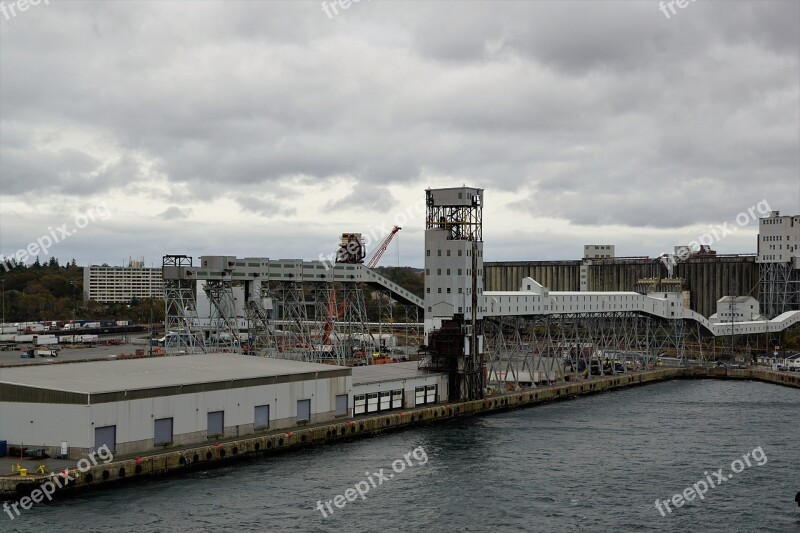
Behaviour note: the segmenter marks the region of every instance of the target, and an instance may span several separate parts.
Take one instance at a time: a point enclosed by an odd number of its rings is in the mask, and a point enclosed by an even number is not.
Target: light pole
[[[77,299],[76,292],[77,286],[75,281],[71,281],[69,282],[72,287],[73,303],[73,321],[76,320],[77,310]]]
[[[0,282],[2,285],[2,324],[5,325],[5,280],[3,277],[1,280],[0,278]]]

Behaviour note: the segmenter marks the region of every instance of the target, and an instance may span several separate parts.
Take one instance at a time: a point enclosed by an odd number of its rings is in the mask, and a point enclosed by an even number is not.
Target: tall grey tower
[[[483,189],[460,187],[426,190],[425,271],[425,332],[431,351],[431,365],[450,374],[451,397],[466,400],[482,397],[484,375],[483,350],[483,254],[482,223]]]
[[[800,309],[800,215],[788,216],[781,216],[778,211],[773,211],[767,216],[759,219],[758,252],[757,262],[760,266],[760,298],[762,313],[769,318],[773,318],[787,311]]]

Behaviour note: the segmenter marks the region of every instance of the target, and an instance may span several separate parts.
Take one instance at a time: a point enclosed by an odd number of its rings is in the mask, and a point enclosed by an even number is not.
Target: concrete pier
[[[53,483],[57,495],[66,495],[74,491],[185,471],[198,467],[204,468],[260,455],[268,455],[309,446],[333,443],[345,440],[368,437],[405,428],[450,420],[460,417],[482,415],[599,393],[675,379],[732,379],[760,381],[800,389],[800,374],[782,373],[759,369],[694,368],[664,368],[645,372],[617,375],[509,393],[499,394],[468,402],[454,402],[372,416],[362,416],[325,424],[305,426],[194,446],[170,448],[166,451],[137,457],[117,457],[107,464],[100,463],[82,471],[76,466],[58,474],[57,482],[46,475],[0,475],[0,500],[19,500],[21,504],[47,482]]]

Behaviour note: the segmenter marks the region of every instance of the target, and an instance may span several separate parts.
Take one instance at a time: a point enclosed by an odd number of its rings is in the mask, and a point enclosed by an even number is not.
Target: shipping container
[[[34,338],[35,345],[39,346],[54,345],[58,345],[58,338],[54,335],[39,335]]]
[[[97,328],[101,327],[100,322],[87,322],[82,325],[83,330],[84,329],[88,329]]]

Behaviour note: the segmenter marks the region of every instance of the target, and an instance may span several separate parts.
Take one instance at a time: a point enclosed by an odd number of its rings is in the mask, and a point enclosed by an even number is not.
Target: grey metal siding
[[[163,419],[156,419],[154,422],[154,445],[169,443],[173,442],[173,418],[165,418]]]

